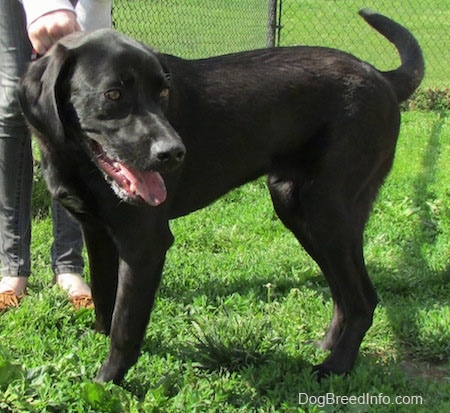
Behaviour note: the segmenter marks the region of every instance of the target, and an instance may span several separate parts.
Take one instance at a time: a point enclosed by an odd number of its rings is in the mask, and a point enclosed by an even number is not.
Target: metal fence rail
[[[189,58],[205,57],[247,49],[260,48],[270,45],[282,46],[295,44],[328,46],[345,50],[373,64],[382,70],[395,68],[398,63],[398,56],[395,50],[386,40],[367,25],[357,14],[358,10],[368,5],[408,27],[415,35],[423,48],[427,67],[424,86],[448,88],[449,80],[448,63],[450,59],[450,0],[405,0],[399,1],[379,0],[152,0],[114,0],[113,19],[117,29],[165,52]]]

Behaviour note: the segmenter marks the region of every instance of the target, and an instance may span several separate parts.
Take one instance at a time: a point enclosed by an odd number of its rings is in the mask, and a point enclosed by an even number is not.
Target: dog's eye
[[[169,95],[169,88],[165,88],[161,90],[160,94],[160,98],[167,98]]]
[[[121,94],[120,90],[116,89],[112,89],[104,93],[104,96],[108,99],[112,101],[116,101],[120,99],[121,95]]]

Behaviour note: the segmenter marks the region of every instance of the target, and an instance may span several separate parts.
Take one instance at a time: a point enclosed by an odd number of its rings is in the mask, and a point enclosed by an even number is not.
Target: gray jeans
[[[33,175],[32,164],[31,139],[16,99],[16,86],[20,77],[24,72],[31,57],[31,45],[27,37],[25,17],[22,5],[18,0],[0,0],[0,258],[1,266],[0,275],[5,276],[30,276],[31,199]],[[52,210],[54,242],[51,249],[52,267],[55,274],[66,272],[82,273],[84,265],[81,253],[83,244],[81,232],[78,225],[58,203],[52,203]]]

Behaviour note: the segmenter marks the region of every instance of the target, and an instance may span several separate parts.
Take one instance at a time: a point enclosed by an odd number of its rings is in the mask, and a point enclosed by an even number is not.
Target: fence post
[[[278,0],[268,0],[268,9],[267,32],[267,47],[274,47],[275,43],[277,27],[277,4]]]

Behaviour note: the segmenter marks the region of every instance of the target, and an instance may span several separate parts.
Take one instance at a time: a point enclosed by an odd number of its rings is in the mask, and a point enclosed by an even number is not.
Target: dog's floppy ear
[[[162,69],[163,69],[164,75],[166,79],[169,83],[170,85],[171,79],[171,75],[170,70],[168,66],[165,58],[162,54],[158,53],[156,56],[161,65]]]
[[[166,79],[169,83],[170,85],[171,78],[171,74],[165,56],[161,53],[155,49],[154,49],[143,43],[140,44],[152,55],[157,59],[163,71],[164,75]]]
[[[61,84],[69,66],[69,49],[59,43],[53,49],[50,54],[40,58],[29,66],[19,85],[18,92],[19,103],[26,119],[37,134],[43,138],[51,140],[55,142],[64,140],[64,129],[61,120],[60,108]]]

